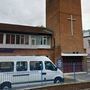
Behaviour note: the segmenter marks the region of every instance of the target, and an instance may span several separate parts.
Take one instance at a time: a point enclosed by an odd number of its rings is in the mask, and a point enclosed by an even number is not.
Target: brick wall
[[[0,56],[29,56],[36,55],[47,56],[54,62],[55,62],[54,57],[54,50],[52,49],[12,49],[8,51],[10,52],[6,51],[6,48],[4,52],[0,52]]]
[[[47,0],[46,6],[47,4],[46,14],[47,12],[46,17],[47,15],[46,20],[47,27],[54,31],[55,37],[55,47],[61,47],[61,52],[78,52],[82,53],[84,52],[83,49],[83,42],[82,27],[81,12],[81,0]],[[70,18],[70,15],[72,15],[74,19],[76,19],[73,23],[73,35],[72,37],[71,32],[70,21],[66,18]]]

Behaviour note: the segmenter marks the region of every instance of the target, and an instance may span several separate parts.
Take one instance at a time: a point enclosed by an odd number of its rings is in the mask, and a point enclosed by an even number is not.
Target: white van
[[[48,82],[52,83],[50,82],[57,83],[62,82],[64,81],[63,74],[57,67],[56,69],[56,67],[50,59],[44,56],[0,56],[0,90],[8,88],[7,89],[7,90],[11,90],[9,89],[13,87],[23,86],[30,85],[39,84],[50,83]]]

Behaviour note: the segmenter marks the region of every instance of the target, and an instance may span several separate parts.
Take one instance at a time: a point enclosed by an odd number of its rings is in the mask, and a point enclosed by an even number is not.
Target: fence
[[[73,72],[79,72],[83,71],[83,68],[82,63],[64,63],[62,66],[63,72],[65,73],[67,73],[70,72],[68,73]]]
[[[32,71],[32,73],[26,71],[22,71],[17,73],[13,72],[6,72],[0,73],[1,77],[0,75],[0,80],[3,80],[1,81],[5,80],[13,82],[13,84],[19,84],[24,82],[25,84],[28,83],[30,83],[27,85],[32,85],[33,82],[34,84],[35,80],[37,82],[38,81],[42,81],[38,83],[40,84],[38,85],[44,85],[43,81],[42,80],[43,80],[43,76],[44,76],[48,73],[44,72],[42,75],[42,70],[35,70],[37,71]],[[77,78],[76,73],[76,72],[83,71],[83,68],[81,63],[64,63],[60,69],[64,72],[68,72],[72,73],[72,78],[75,82]],[[41,79],[41,80],[38,80],[38,78]],[[44,79],[47,80],[47,79],[48,78]],[[64,77],[64,74],[63,75]],[[33,80],[34,79],[34,82]],[[69,84],[69,81],[68,82]]]
[[[87,71],[89,74],[90,70],[90,61],[87,61]]]
[[[86,73],[87,70],[85,72],[83,67],[83,64],[82,63],[64,63],[61,68],[58,69],[62,70],[62,72],[64,72],[63,74],[64,74],[64,79],[66,74],[67,75],[70,76],[71,79],[73,79],[73,81],[75,81],[76,82],[77,79],[80,77],[80,78],[82,78],[82,76],[84,77],[87,73]],[[82,74],[84,74],[82,75]],[[81,77],[80,76],[81,76]]]

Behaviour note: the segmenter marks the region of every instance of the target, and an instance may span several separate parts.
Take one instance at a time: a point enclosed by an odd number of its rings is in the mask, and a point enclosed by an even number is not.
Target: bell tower
[[[82,71],[84,70],[83,67],[84,67],[82,63],[83,63],[83,57],[85,56],[84,52],[83,43],[83,35],[82,30],[81,9],[81,0],[46,0],[46,24],[47,28],[51,29],[54,33],[55,43],[54,54],[55,52],[55,61],[56,59],[55,63],[57,60],[57,59],[59,56],[63,58],[62,59],[64,67],[64,72],[72,72],[73,68],[72,66],[74,62],[77,65],[78,62],[78,66],[75,67],[78,67],[78,70],[76,68],[76,71]],[[69,65],[69,69],[67,66],[65,65]]]
[[[81,12],[81,0],[46,0],[46,26],[52,30],[53,30],[53,31],[55,35],[55,47],[60,47],[61,49],[61,53],[65,53],[69,52],[70,53],[74,52],[83,53],[83,42],[82,27]]]

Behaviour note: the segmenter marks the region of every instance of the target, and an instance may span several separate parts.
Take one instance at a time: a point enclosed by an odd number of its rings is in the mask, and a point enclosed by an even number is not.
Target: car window
[[[9,72],[14,71],[14,62],[0,62],[0,72]]]
[[[56,71],[56,67],[49,61],[45,61],[45,69],[48,70]]]
[[[42,70],[43,68],[43,66],[42,61],[30,61],[30,70]]]
[[[27,71],[27,62],[25,61],[18,61],[16,64],[16,70],[19,71]]]

